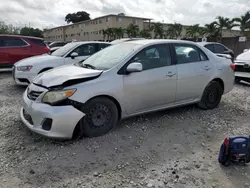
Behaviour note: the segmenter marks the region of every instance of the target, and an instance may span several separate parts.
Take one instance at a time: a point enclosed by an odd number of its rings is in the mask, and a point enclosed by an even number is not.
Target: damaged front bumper
[[[28,98],[27,93],[27,89],[23,95],[23,106],[21,109],[20,114],[22,122],[31,130],[39,134],[49,137],[54,138],[67,139],[71,139],[73,135],[74,130],[77,124],[80,120],[85,114],[77,109],[70,105],[64,106],[53,106],[32,100]]]

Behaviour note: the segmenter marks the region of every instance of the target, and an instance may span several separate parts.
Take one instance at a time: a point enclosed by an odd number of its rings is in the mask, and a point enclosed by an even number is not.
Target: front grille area
[[[246,68],[245,69],[244,65],[236,65],[235,67],[235,71],[238,72],[250,72],[250,67]]]
[[[18,78],[19,81],[24,83],[28,83],[29,84],[30,83],[28,79],[22,78]]]
[[[31,116],[23,109],[23,115],[26,121],[27,120],[32,126],[34,124]]]
[[[27,95],[29,99],[34,101],[35,100],[44,92],[32,91],[28,91],[28,94]]]

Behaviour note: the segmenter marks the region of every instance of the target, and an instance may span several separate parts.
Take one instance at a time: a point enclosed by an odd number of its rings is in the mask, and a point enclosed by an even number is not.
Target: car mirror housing
[[[142,64],[137,62],[135,62],[130,64],[129,64],[127,68],[127,72],[131,73],[134,72],[141,72],[143,68],[142,69]]]
[[[74,52],[70,55],[72,59],[73,59],[78,56],[78,53]]]

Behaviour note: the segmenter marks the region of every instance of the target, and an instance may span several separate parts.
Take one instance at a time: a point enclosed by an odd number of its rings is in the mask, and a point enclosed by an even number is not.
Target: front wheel
[[[223,92],[222,86],[218,82],[214,81],[213,81],[208,84],[208,85],[205,89],[201,100],[198,104],[199,107],[206,110],[208,109],[212,109],[216,108],[219,104],[220,103]]]
[[[86,114],[80,121],[79,123],[80,131],[80,136],[91,137],[95,137],[103,135],[107,133],[116,126],[116,125],[118,121],[118,110],[116,106],[113,101],[107,98],[103,97],[99,97],[93,99],[89,101],[83,106],[81,110]]]

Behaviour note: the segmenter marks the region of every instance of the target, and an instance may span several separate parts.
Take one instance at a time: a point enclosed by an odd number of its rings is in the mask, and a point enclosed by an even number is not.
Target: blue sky
[[[20,26],[29,25],[41,28],[57,26],[66,24],[64,20],[65,15],[68,13],[80,11],[87,11],[91,16],[93,18],[107,14],[117,14],[122,12],[130,16],[137,16],[151,18],[155,21],[163,21],[169,23],[180,22],[178,23],[189,25],[198,23],[202,25],[214,21],[214,18],[219,15],[231,18],[239,16],[250,9],[250,0],[123,0],[125,1],[117,0],[4,0],[0,0],[0,21]]]

